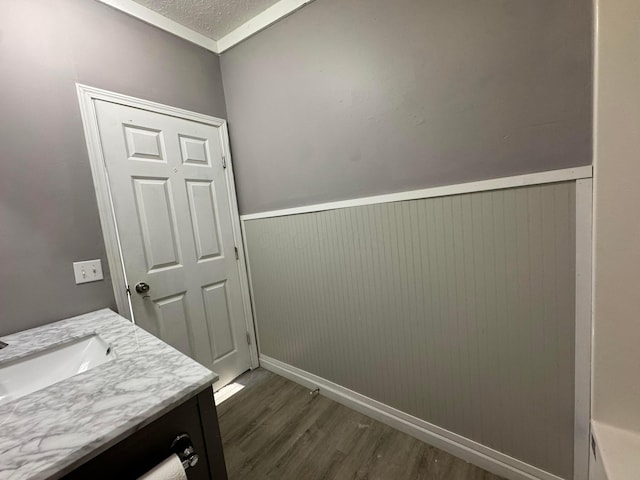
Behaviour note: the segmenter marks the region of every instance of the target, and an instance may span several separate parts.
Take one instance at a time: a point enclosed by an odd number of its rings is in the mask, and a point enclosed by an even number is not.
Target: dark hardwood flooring
[[[498,477],[320,395],[311,396],[308,389],[263,369],[258,369],[239,377],[238,382],[245,384],[245,388],[218,406],[218,412],[225,455],[230,480],[341,480],[345,479],[408,480],[501,480]]]

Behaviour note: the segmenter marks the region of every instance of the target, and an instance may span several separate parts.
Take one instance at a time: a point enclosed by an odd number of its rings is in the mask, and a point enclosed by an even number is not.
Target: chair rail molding
[[[358,206],[431,198],[453,195],[511,188],[534,185],[592,178],[592,165],[520,175],[443,186],[364,197],[325,203],[241,215],[242,221],[315,212]]]

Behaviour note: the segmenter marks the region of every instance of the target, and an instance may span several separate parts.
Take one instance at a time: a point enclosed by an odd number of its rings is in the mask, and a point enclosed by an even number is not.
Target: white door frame
[[[76,83],[78,98],[97,201],[109,268],[118,312],[123,316],[132,319],[132,313],[127,288],[127,282],[107,172],[100,139],[95,103],[96,99],[171,116],[217,127],[219,132],[222,152],[226,165],[225,174],[232,221],[232,227],[235,245],[238,250],[238,266],[244,317],[248,335],[251,367],[255,368],[259,366],[255,331],[249,292],[243,240],[238,209],[230,147],[226,120],[158,103]]]

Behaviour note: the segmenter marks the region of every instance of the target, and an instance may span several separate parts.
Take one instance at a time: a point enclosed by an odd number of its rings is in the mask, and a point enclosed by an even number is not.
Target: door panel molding
[[[226,164],[225,172],[233,235],[239,258],[237,265],[239,270],[240,286],[245,324],[251,340],[249,347],[252,368],[258,367],[258,357],[256,337],[248,286],[247,269],[235,187],[233,168],[226,120],[146,100],[77,83],[76,88],[95,190],[113,289],[118,311],[122,315],[131,320],[133,316],[127,290],[128,285],[113,204],[100,137],[95,102],[99,100],[201,123],[207,125],[218,127],[223,158]],[[160,138],[158,147],[161,154],[164,146]],[[210,160],[210,153],[207,145],[204,153]],[[146,157],[146,161],[159,161]]]
[[[179,235],[177,230],[175,208],[173,204],[171,191],[172,187],[169,178],[132,177],[134,196],[140,219],[140,228],[142,235],[142,243],[146,261],[147,272],[150,273],[181,265]],[[154,235],[150,232],[159,230],[164,229],[162,241],[155,249]],[[146,198],[145,192],[154,193],[156,198]],[[153,225],[148,224],[150,218],[156,220]],[[171,238],[171,242],[163,241]],[[171,247],[166,250],[166,246]]]

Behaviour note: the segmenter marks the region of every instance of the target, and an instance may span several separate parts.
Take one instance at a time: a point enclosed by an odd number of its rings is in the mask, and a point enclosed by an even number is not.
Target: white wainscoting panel
[[[574,447],[574,358],[576,208],[575,182],[556,183],[250,220],[244,221],[259,342],[261,354],[315,375],[412,416],[565,479],[572,479]]]

